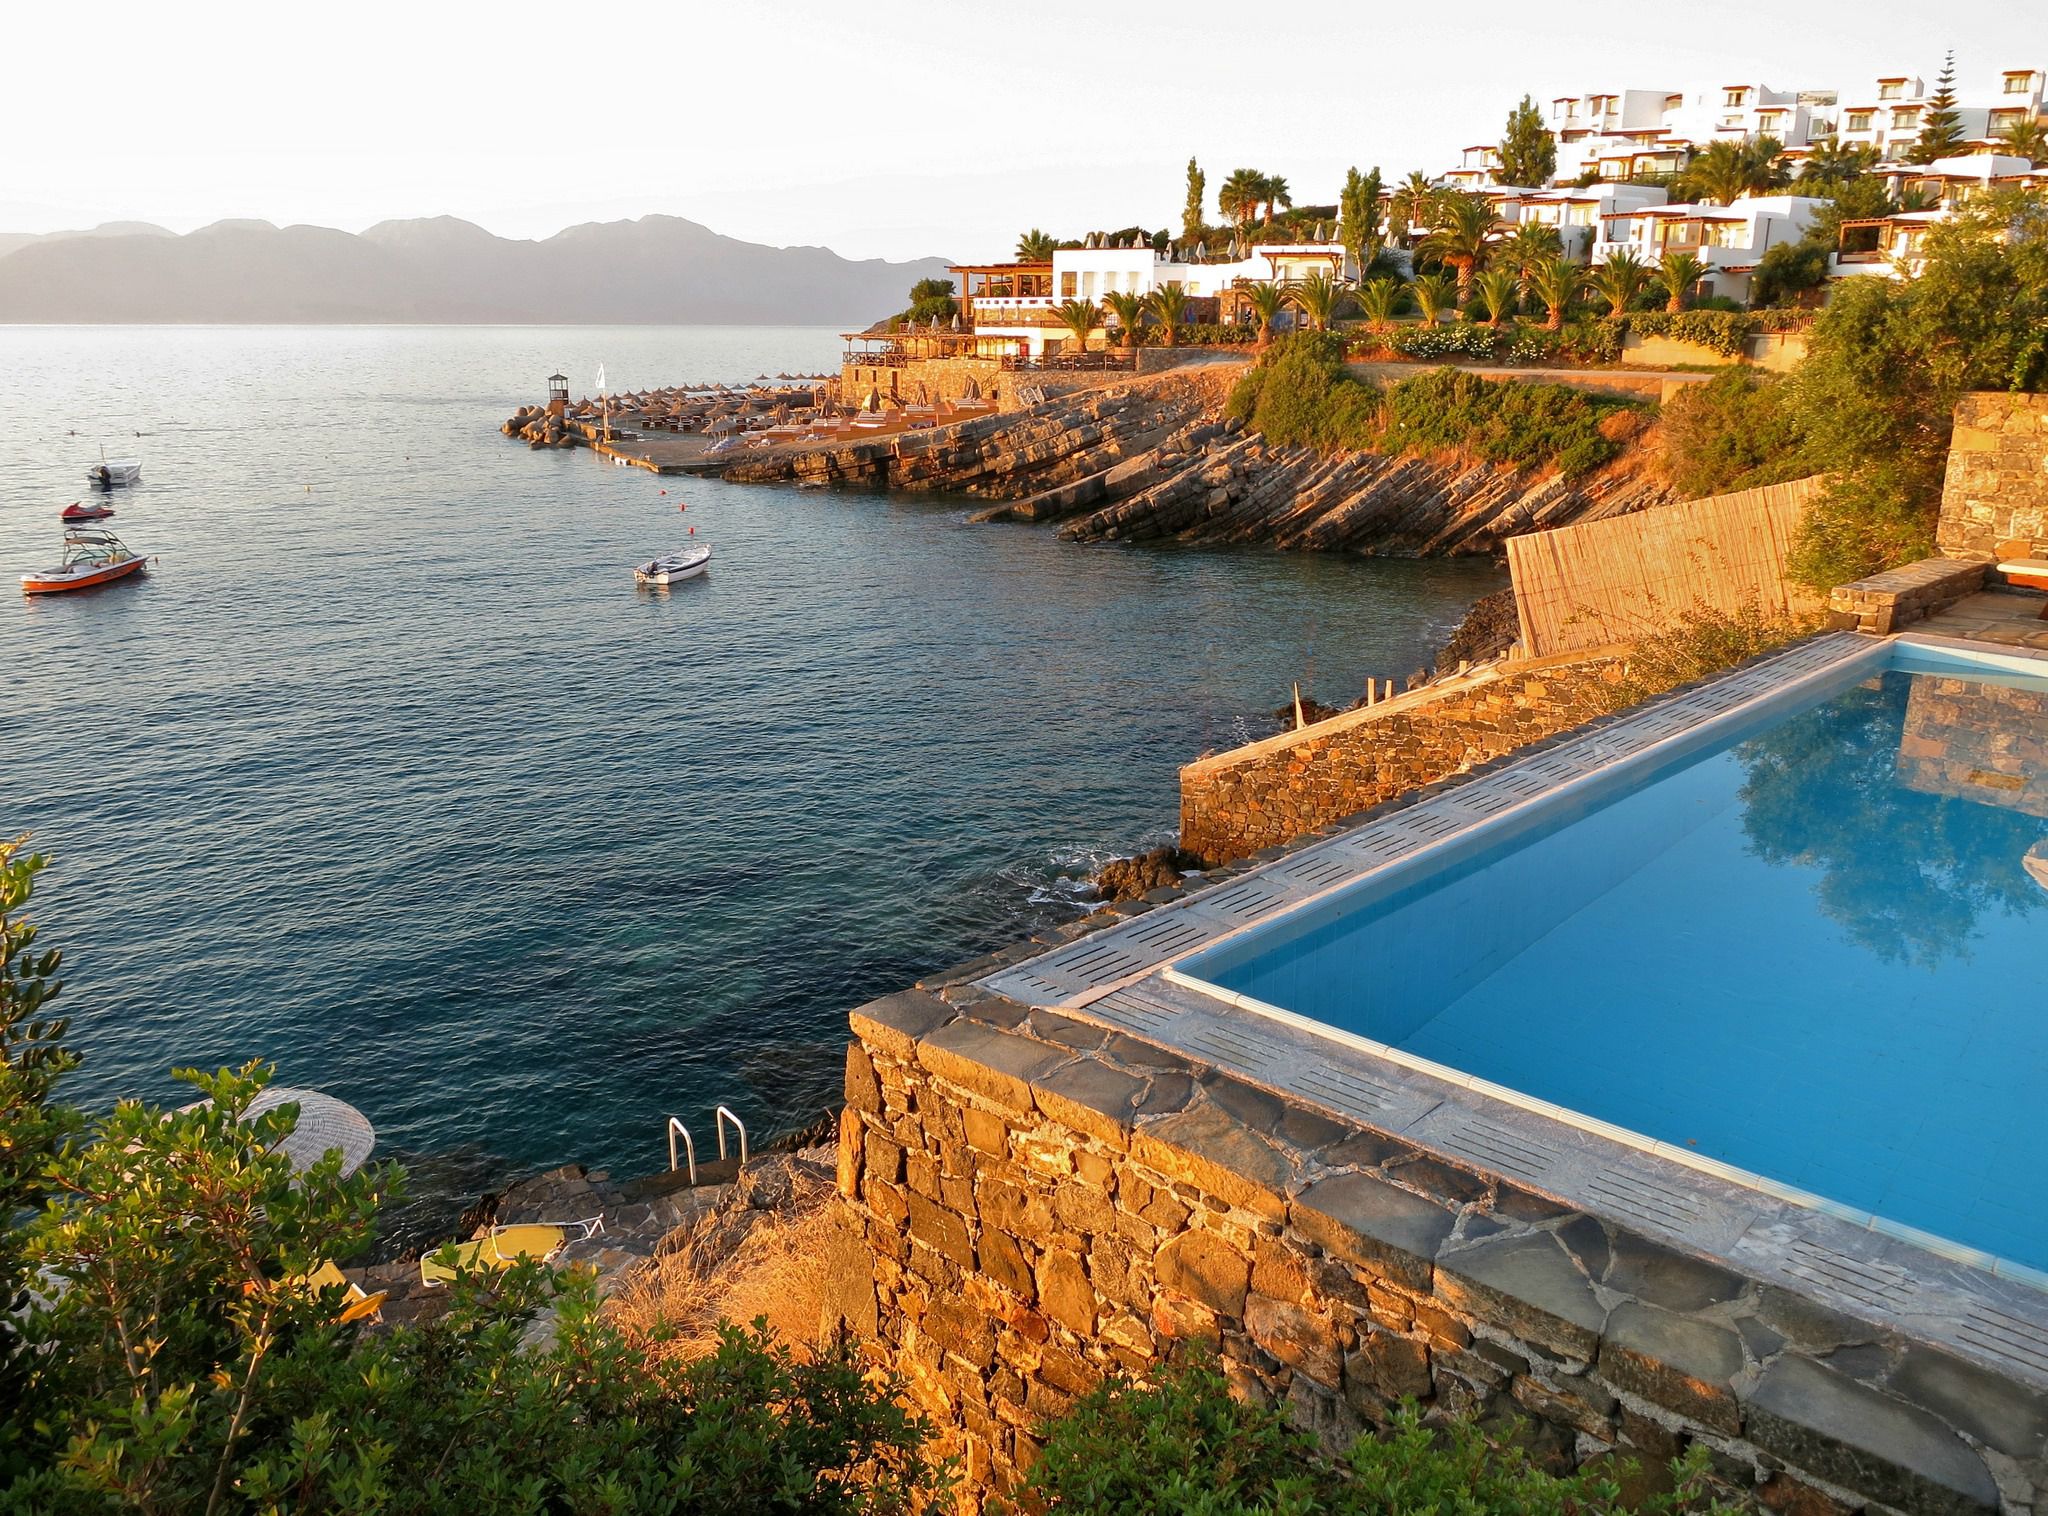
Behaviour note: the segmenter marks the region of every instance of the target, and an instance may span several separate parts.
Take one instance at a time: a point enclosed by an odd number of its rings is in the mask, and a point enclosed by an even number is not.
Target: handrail
[[[678,1118],[671,1116],[667,1118],[667,1135],[670,1159],[670,1171],[674,1172],[678,1168],[676,1138],[680,1133],[687,1153],[689,1181],[692,1186],[697,1185],[697,1163],[694,1151],[694,1143],[688,1130]],[[722,1157],[724,1140],[721,1128],[720,1139]]]
[[[725,1125],[728,1120],[739,1133],[739,1162],[743,1167],[748,1160],[748,1139],[745,1126],[738,1115],[722,1104],[716,1108],[715,1118],[720,1160],[726,1159],[727,1153]]]

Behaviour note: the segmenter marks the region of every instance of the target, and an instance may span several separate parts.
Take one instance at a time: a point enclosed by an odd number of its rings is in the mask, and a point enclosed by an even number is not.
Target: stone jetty
[[[587,446],[601,440],[608,425],[612,432],[685,434],[712,437],[807,419],[818,412],[827,377],[782,375],[743,386],[683,385],[547,405],[522,406],[501,426],[501,432],[538,448]]]

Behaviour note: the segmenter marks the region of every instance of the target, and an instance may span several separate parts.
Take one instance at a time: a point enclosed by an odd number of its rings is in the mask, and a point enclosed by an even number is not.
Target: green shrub
[[[1568,322],[1561,333],[1560,354],[1573,361],[1591,365],[1611,365],[1620,359],[1628,318],[1591,318]]]
[[[295,1105],[251,1115],[265,1070],[184,1075],[205,1103],[172,1113],[127,1100],[90,1122],[51,1101],[50,1078],[75,1062],[44,1009],[55,993],[50,955],[27,956],[34,933],[22,916],[36,862],[0,846],[0,1182],[0,1255],[9,1310],[0,1349],[7,1396],[0,1420],[0,1511],[48,1516],[149,1512],[375,1511],[390,1516],[497,1509],[637,1513],[769,1510],[851,1516],[916,1510],[948,1477],[920,1457],[930,1429],[893,1403],[901,1385],[872,1383],[850,1345],[802,1362],[755,1330],[726,1329],[714,1355],[686,1365],[629,1339],[600,1314],[594,1278],[530,1265],[458,1278],[438,1319],[369,1333],[341,1321],[342,1292],[298,1283],[325,1259],[344,1263],[369,1240],[379,1200],[399,1182],[390,1166],[343,1177],[338,1153],[300,1173],[277,1147],[298,1120]],[[12,1170],[16,1155],[35,1157],[43,1179],[25,1187]],[[553,1310],[553,1326],[538,1343],[527,1338],[542,1310]]]
[[[1785,379],[1741,367],[1723,369],[1705,383],[1682,387],[1662,408],[1663,449],[1659,465],[1666,480],[1684,498],[1696,498],[1790,480],[1815,472],[1807,460],[1804,428],[1792,405],[1792,388]]]
[[[1404,326],[1392,334],[1386,345],[1393,351],[1405,357],[1427,360],[1458,358],[1491,361],[1497,357],[1503,339],[1500,331],[1482,324],[1459,322],[1448,324],[1427,323]]]
[[[1755,602],[1731,612],[1696,604],[1637,640],[1630,646],[1621,680],[1605,689],[1610,709],[1620,709],[1689,682],[1722,671],[1814,632],[1821,618],[1768,611]]]
[[[1659,311],[1632,313],[1625,318],[1628,330],[1642,337],[1664,337],[1706,347],[1725,357],[1741,357],[1748,338],[1760,329],[1760,323],[1755,315],[1739,308],[1716,309],[1703,306],[1679,312]]]
[[[1383,443],[1387,451],[1466,451],[1489,461],[1519,464],[1553,462],[1570,476],[1584,473],[1616,457],[1620,446],[1601,434],[1600,421],[1614,411],[1637,408],[1630,402],[1598,398],[1565,386],[1489,380],[1467,372],[1446,368],[1405,380],[1384,392]]]
[[[1320,1457],[1315,1439],[1290,1425],[1283,1410],[1258,1408],[1232,1399],[1224,1377],[1207,1358],[1195,1358],[1142,1387],[1115,1381],[1096,1388],[1050,1428],[1030,1481],[1031,1494],[1049,1510],[1099,1516],[1385,1516],[1437,1512],[1471,1516],[1617,1516],[1624,1512],[1723,1511],[1709,1500],[1704,1448],[1673,1465],[1675,1493],[1628,1504],[1615,1484],[1592,1472],[1552,1475],[1514,1445],[1494,1440],[1468,1421],[1427,1428],[1412,1403],[1398,1410],[1385,1436],[1365,1435],[1334,1463]]]
[[[1279,340],[1268,360],[1234,387],[1228,409],[1276,444],[1351,449],[1371,447],[1376,440],[1377,391],[1345,374],[1343,363],[1344,339],[1332,333],[1293,333]]]

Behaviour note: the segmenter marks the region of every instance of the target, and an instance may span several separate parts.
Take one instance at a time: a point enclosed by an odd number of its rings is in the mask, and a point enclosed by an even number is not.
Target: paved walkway
[[[2041,619],[2044,608],[2048,608],[2048,598],[2038,594],[2004,590],[1974,593],[1947,610],[1907,629],[1990,643],[2048,651],[2048,620]]]

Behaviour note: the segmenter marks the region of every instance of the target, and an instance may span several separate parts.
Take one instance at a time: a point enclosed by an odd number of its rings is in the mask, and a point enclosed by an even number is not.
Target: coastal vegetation
[[[181,1074],[201,1104],[172,1112],[129,1100],[95,1116],[62,1102],[62,1080],[80,1064],[65,1019],[52,1014],[62,964],[25,915],[42,858],[0,843],[0,1299],[0,1510],[48,1516],[116,1512],[438,1512],[502,1509],[638,1512],[785,1510],[859,1516],[915,1510],[942,1489],[950,1472],[923,1457],[928,1429],[843,1345],[802,1354],[756,1330],[725,1325],[695,1358],[660,1352],[666,1327],[637,1340],[605,1315],[589,1276],[522,1263],[496,1276],[463,1274],[449,1290],[448,1310],[429,1322],[369,1329],[348,1306],[341,1286],[317,1287],[310,1275],[367,1247],[381,1206],[402,1192],[402,1174],[388,1164],[343,1177],[338,1153],[298,1174],[278,1145],[293,1127],[296,1107],[253,1113],[267,1069]]]
[[[1965,390],[2036,390],[2048,383],[2048,198],[2037,192],[1995,194],[1928,232],[1922,269],[1911,280],[1861,279],[1844,283],[1808,330],[1806,357],[1795,372],[1781,379],[1746,375],[1723,377],[1675,400],[1667,409],[1665,471],[1685,493],[1712,493],[1825,473],[1831,484],[1806,514],[1792,566],[1801,581],[1822,589],[1931,553],[1955,402]]]
[[[1380,388],[1345,372],[1341,341],[1321,333],[1297,333],[1277,343],[1271,361],[1253,369],[1233,389],[1225,410],[1276,444],[1397,454],[1455,453],[1490,462],[1553,466],[1568,477],[1584,474],[1616,457],[1641,408],[1633,402],[1599,396],[1558,385],[1495,382],[1452,367],[1435,370]]]
[[[1715,1515],[1740,1509],[1717,1501],[1705,1447],[1697,1445],[1667,1469],[1658,1493],[1628,1497],[1618,1476],[1642,1472],[1621,1462],[1562,1475],[1547,1470],[1507,1436],[1491,1436],[1468,1420],[1427,1424],[1412,1403],[1396,1408],[1386,1433],[1362,1435],[1337,1457],[1328,1457],[1312,1434],[1292,1424],[1284,1409],[1238,1400],[1214,1360],[1196,1353],[1143,1385],[1119,1380],[1096,1388],[1052,1428],[1031,1476],[1030,1491],[1050,1511],[1116,1516],[1367,1516],[1399,1512],[1518,1513],[1522,1516],[1619,1516],[1629,1512]]]

